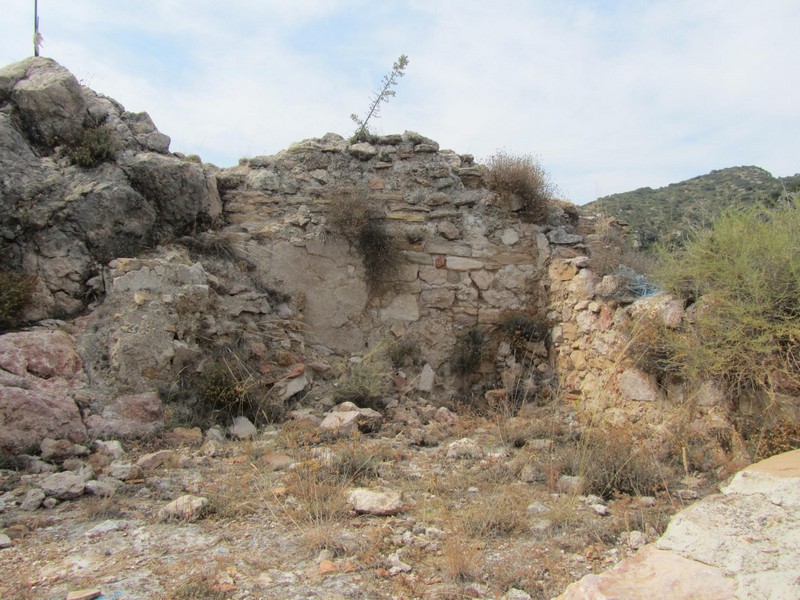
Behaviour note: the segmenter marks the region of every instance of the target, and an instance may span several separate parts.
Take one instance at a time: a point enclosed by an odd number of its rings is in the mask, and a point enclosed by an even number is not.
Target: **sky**
[[[401,53],[411,61],[392,98],[370,124],[380,134],[416,131],[459,153],[485,160],[497,151],[530,155],[540,161],[563,197],[581,205],[602,196],[647,186],[656,188],[722,168],[756,164],[778,177],[800,173],[800,0],[248,0],[39,0],[39,24],[45,42],[40,52],[67,67],[83,84],[122,103],[128,111],[149,113],[159,130],[172,137],[171,150],[196,155],[221,167],[235,165],[241,157],[276,154],[293,142],[334,132],[348,137],[356,129],[349,115],[366,113],[372,95]],[[0,0],[0,67],[32,56],[33,0]]]

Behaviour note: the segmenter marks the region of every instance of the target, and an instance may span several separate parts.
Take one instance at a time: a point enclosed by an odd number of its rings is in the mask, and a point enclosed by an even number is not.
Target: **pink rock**
[[[83,364],[76,350],[73,338],[67,333],[60,331],[33,331],[6,334],[0,337],[0,367],[19,376],[32,375],[42,379],[62,378],[67,379],[77,379],[83,375]]]
[[[68,439],[73,442],[84,441],[87,433],[77,406],[73,400],[64,394],[11,387],[0,387],[0,448],[18,452],[23,452],[40,445],[41,441],[46,438]]]
[[[556,600],[588,600],[637,599],[646,600],[660,598],[679,600],[725,600],[736,597],[736,583],[734,579],[725,577],[721,569],[688,559],[670,552],[659,550],[652,546],[646,546],[634,556],[621,562],[613,568],[600,575],[587,575],[577,582],[570,585]]]
[[[128,395],[118,397],[105,407],[101,415],[92,415],[85,421],[91,436],[100,438],[113,437],[133,437],[145,435],[163,427],[163,405],[157,393],[152,392]]]

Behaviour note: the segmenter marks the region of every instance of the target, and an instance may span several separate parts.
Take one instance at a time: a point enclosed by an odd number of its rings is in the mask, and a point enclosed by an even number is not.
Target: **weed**
[[[457,339],[456,343],[451,356],[451,364],[454,372],[459,375],[466,375],[474,372],[479,366],[484,356],[486,343],[486,337],[482,330],[478,327],[473,327]]]
[[[510,202],[516,199],[521,205],[522,212],[529,218],[535,222],[542,222],[547,218],[549,205],[554,195],[554,188],[547,174],[537,160],[530,155],[512,155],[500,150],[488,159],[488,170],[487,181],[490,188],[498,193],[505,201]]]
[[[346,498],[347,483],[337,477],[330,477],[327,466],[314,458],[300,463],[288,475],[286,481],[287,494],[293,500],[292,504],[287,503],[287,513],[298,526],[311,524],[315,526],[320,526],[341,520],[349,513]]]
[[[84,168],[91,168],[105,162],[114,160],[117,149],[117,144],[112,129],[106,126],[85,127],[66,144],[66,152],[72,163]]]
[[[20,316],[24,308],[30,301],[36,281],[34,277],[7,271],[0,271],[0,331],[17,327],[21,325]]]
[[[419,345],[415,340],[407,339],[402,339],[391,346],[388,351],[388,355],[391,362],[395,368],[409,367],[420,364],[421,359]]]
[[[333,395],[335,402],[341,402],[350,401],[363,408],[380,408],[385,397],[391,389],[391,366],[388,360],[377,351],[372,351],[364,356],[360,362],[351,362],[346,372],[339,381]]]

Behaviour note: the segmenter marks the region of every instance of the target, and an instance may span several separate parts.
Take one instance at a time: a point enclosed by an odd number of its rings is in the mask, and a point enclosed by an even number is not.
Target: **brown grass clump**
[[[477,567],[478,550],[475,544],[466,540],[457,533],[448,536],[442,546],[442,553],[441,562],[444,572],[449,579],[457,582],[464,581],[468,581],[475,578],[478,570]]]
[[[567,474],[580,475],[583,479],[583,493],[592,494],[608,499],[619,493],[635,495],[651,495],[674,479],[673,469],[659,461],[657,456],[643,443],[637,440],[634,432],[624,428],[608,429],[597,428],[586,433],[577,447],[567,448],[562,453],[562,468]]]
[[[501,537],[508,536],[527,531],[528,527],[525,511],[526,504],[524,496],[525,491],[513,486],[502,487],[498,486],[493,493],[480,502],[470,505],[462,513],[464,532],[471,536],[479,538]]]
[[[534,222],[542,222],[547,218],[548,206],[553,199],[554,189],[549,177],[537,160],[532,155],[512,155],[504,151],[499,151],[488,159],[488,169],[487,182],[490,188],[495,191],[506,201],[516,201],[521,203],[523,213]]]
[[[183,579],[178,586],[168,597],[171,600],[224,600],[228,597],[228,593],[220,589],[214,577],[208,573],[205,572],[201,573],[194,573]]]
[[[391,389],[391,380],[392,368],[389,360],[378,351],[373,351],[366,354],[360,362],[354,362],[349,365],[347,371],[339,381],[333,395],[335,402],[351,401],[360,407],[382,408],[382,402]]]

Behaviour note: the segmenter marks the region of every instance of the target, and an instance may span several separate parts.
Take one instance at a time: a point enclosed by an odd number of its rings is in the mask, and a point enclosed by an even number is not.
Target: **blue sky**
[[[796,0],[621,0],[617,2],[584,0],[248,0],[39,0],[42,55],[57,59],[88,86],[121,102],[130,111],[147,111],[161,131],[172,137],[172,151],[198,154],[206,161],[229,167],[241,157],[277,153],[294,141],[333,132],[348,136],[355,128],[348,115],[366,111],[371,92],[401,53],[410,56],[408,71],[374,125],[379,134],[415,130],[456,151],[486,158],[499,149],[538,156],[565,198],[581,204],[607,194],[648,186],[657,187],[729,166],[758,165],[781,177],[800,172],[800,35],[800,3]],[[32,55],[33,0],[2,0],[0,66]]]

